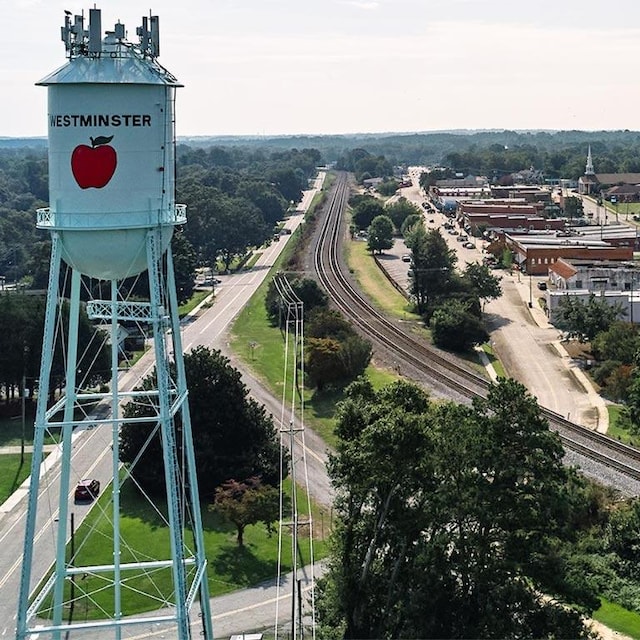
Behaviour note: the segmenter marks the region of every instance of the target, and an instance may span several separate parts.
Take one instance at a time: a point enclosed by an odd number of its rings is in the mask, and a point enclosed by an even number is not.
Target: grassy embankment
[[[268,319],[264,303],[270,278],[268,277],[238,317],[233,326],[231,344],[232,349],[278,398],[284,398],[285,406],[289,406],[291,399],[291,389],[284,387],[291,374],[284,371],[284,345],[285,337],[279,328],[272,326]],[[343,388],[332,389],[321,392],[305,387],[303,393],[305,424],[319,433],[329,446],[333,446],[335,442],[333,423],[336,404],[343,398]],[[394,373],[370,365],[366,372],[375,387],[381,387],[398,378]],[[292,236],[273,269],[272,273],[280,269],[285,264],[300,242],[300,228]],[[318,195],[310,207],[307,219],[313,218],[315,207],[320,199]],[[396,300],[396,312],[402,315],[402,308]],[[400,301],[405,300],[390,287]]]

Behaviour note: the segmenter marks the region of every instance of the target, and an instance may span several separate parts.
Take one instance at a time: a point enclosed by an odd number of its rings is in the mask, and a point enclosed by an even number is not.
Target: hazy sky
[[[102,29],[111,29],[118,18],[126,25],[130,41],[136,41],[135,29],[149,10],[160,16],[160,62],[186,86],[177,93],[177,135],[334,133],[431,130],[469,128],[627,129],[640,130],[640,1],[631,0],[324,0],[105,0],[95,3],[102,11]],[[77,14],[94,6],[56,0],[0,0],[0,92],[0,136],[46,135],[46,89],[33,84],[66,62],[60,32],[65,8]]]

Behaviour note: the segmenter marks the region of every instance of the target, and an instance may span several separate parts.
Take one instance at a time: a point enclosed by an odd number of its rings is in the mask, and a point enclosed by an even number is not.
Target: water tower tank
[[[175,204],[174,89],[182,85],[155,60],[159,52],[157,17],[143,18],[142,27],[137,28],[140,44],[126,42],[124,25],[119,23],[102,39],[100,9],[90,9],[89,29],[84,28],[84,16],[67,17],[62,32],[69,60],[65,65],[36,84],[48,87],[49,208],[38,211],[38,227],[60,232],[63,260],[82,273],[101,279],[119,279],[140,273],[147,267],[146,238],[149,229],[159,229],[163,251],[168,246],[175,225],[186,222],[185,206]]]

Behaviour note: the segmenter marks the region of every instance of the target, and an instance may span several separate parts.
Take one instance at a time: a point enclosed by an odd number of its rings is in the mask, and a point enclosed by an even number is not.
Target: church
[[[578,192],[583,195],[601,196],[614,202],[636,202],[640,201],[640,173],[608,173],[596,174],[594,169],[591,150],[589,145],[585,171],[584,175],[579,178],[578,183]]]

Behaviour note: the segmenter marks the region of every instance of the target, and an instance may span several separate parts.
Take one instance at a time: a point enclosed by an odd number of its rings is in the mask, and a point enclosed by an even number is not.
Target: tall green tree
[[[286,277],[293,292],[293,295],[303,303],[303,312],[306,318],[317,309],[326,309],[328,305],[328,297],[326,293],[313,278],[302,278],[288,273]],[[273,325],[282,326],[286,319],[286,309],[278,288],[272,278],[269,282],[265,299],[265,307],[270,320]]]
[[[216,488],[228,479],[259,477],[263,483],[276,486],[280,480],[279,473],[280,448],[274,423],[264,407],[251,398],[240,374],[219,351],[198,346],[184,357],[198,479],[201,497],[212,497]],[[120,436],[122,461],[130,464],[137,461],[132,473],[147,492],[157,495],[164,491],[164,472],[160,437],[157,432],[153,436],[154,424],[124,422]],[[124,406],[124,418],[151,416],[157,414],[157,397],[148,395]],[[141,390],[154,389],[154,374],[143,381]],[[175,428],[180,429],[179,420]]]
[[[493,274],[487,265],[482,264],[475,262],[467,264],[461,276],[463,284],[469,288],[478,298],[485,301],[499,298],[502,294],[499,277],[493,275]]]
[[[564,201],[564,212],[566,216],[570,219],[582,217],[584,213],[584,211],[582,199],[575,196],[567,196]]]
[[[353,223],[361,230],[367,229],[370,225],[375,217],[382,215],[385,213],[382,203],[376,198],[369,196],[367,196],[355,201],[352,214]]]
[[[555,540],[570,535],[565,523],[572,507],[567,497],[568,473],[562,462],[563,450],[557,435],[550,431],[536,402],[519,383],[503,380],[491,387],[486,399],[474,401],[472,407],[447,403],[432,403],[421,389],[402,381],[375,392],[369,382],[361,380],[350,386],[338,410],[336,432],[340,439],[329,467],[336,492],[335,511],[338,517],[328,569],[319,598],[320,623],[325,637],[362,638],[522,638],[589,637],[578,612],[566,606],[559,591],[549,585],[546,559]]]
[[[477,316],[470,312],[467,304],[457,299],[449,299],[436,308],[431,317],[430,324],[434,344],[442,348],[461,352],[470,350],[474,345],[481,344],[487,341],[490,336]]]
[[[310,314],[305,330],[308,341],[306,352],[306,372],[313,384],[320,390],[329,384],[350,382],[361,375],[369,364],[372,356],[372,346],[369,341],[361,337],[338,311],[318,308]]]
[[[374,217],[368,229],[368,249],[373,253],[383,253],[386,249],[390,249],[393,245],[393,224],[390,218],[384,215]]]
[[[392,221],[396,230],[401,230],[404,222],[409,216],[421,215],[419,208],[414,204],[402,196],[396,201],[390,204],[385,207],[385,213]]]
[[[454,278],[457,259],[455,250],[449,248],[438,229],[427,229],[422,225],[417,225],[406,239],[407,246],[412,250],[412,274],[410,280],[410,292],[414,297],[418,313],[424,313],[431,303],[446,292],[451,290],[451,284]]]
[[[39,367],[42,356],[46,298],[42,296],[32,295],[16,292],[7,292],[0,295],[0,385],[4,386],[4,400],[9,401],[20,387],[23,375],[27,378],[28,387],[32,389],[39,375]],[[78,383],[86,387],[98,385],[110,381],[110,352],[103,335],[88,319],[84,305],[80,305],[79,314],[78,343]],[[61,333],[56,340],[52,370],[51,393],[64,384],[67,358],[65,338]],[[65,300],[62,305],[60,327],[67,327],[69,320],[69,304]]]

